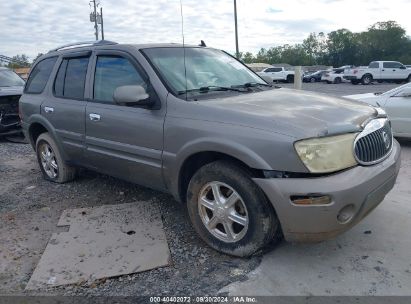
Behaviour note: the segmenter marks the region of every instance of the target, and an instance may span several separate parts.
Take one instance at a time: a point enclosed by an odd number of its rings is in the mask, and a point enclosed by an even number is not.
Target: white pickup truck
[[[404,81],[411,82],[411,70],[401,63],[394,61],[372,61],[368,67],[358,67],[344,70],[344,79],[351,81],[352,84],[357,84],[361,83],[366,86],[374,81],[382,82],[380,81],[392,81],[400,83]]]
[[[294,82],[294,78],[295,72],[291,70],[287,70],[283,67],[270,67],[272,68],[268,68],[256,73],[265,79],[270,79],[273,81],[283,81],[291,83]]]

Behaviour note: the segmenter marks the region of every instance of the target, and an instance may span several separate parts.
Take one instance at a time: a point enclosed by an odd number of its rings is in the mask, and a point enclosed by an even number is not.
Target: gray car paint
[[[180,171],[186,160],[197,153],[208,152],[220,152],[235,158],[254,169],[309,173],[294,150],[294,142],[298,139],[361,131],[366,122],[377,116],[377,111],[368,105],[335,97],[286,89],[276,89],[260,92],[238,94],[234,96],[195,101],[186,101],[171,94],[139,49],[154,47],[182,47],[178,45],[112,45],[114,46],[81,47],[82,51],[93,51],[87,79],[84,101],[60,100],[53,97],[51,84],[57,71],[57,64],[43,93],[39,95],[24,94],[21,100],[24,131],[30,138],[30,127],[35,123],[40,123],[52,134],[66,161],[157,189],[168,191],[177,199],[181,198],[179,193]],[[95,51],[108,51],[123,52],[134,58],[139,66],[144,70],[157,95],[159,104],[156,109],[136,108],[92,102],[92,75]],[[275,183],[275,179],[254,179],[270,199],[275,209],[281,209],[282,205],[290,203]],[[365,173],[362,178],[370,181],[369,189],[379,187],[381,181],[394,177],[386,175],[380,164],[372,167],[379,179],[373,179]],[[336,220],[325,212],[316,214],[310,211],[321,232],[329,228],[325,223]],[[318,191],[340,183],[339,179],[323,177],[314,188]],[[370,168],[356,166],[354,174],[347,190],[354,186],[355,180]],[[292,218],[291,209],[278,215],[284,227]],[[45,105],[55,107],[55,120],[43,113]],[[52,56],[69,54],[73,49],[48,53],[39,60]],[[291,188],[296,187],[294,179],[279,179]],[[97,122],[89,121],[89,114],[101,115],[101,120]],[[397,166],[399,153],[395,152],[393,163]],[[279,201],[275,200],[276,194],[284,198]],[[303,184],[305,179],[298,179]],[[308,178],[309,183],[315,179]],[[356,201],[358,205],[364,202]]]

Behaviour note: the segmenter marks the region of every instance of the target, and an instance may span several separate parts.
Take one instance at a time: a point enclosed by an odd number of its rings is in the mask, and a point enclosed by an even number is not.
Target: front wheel
[[[251,255],[274,239],[278,240],[280,233],[280,224],[272,206],[268,201],[262,191],[251,179],[247,171],[229,162],[223,161],[217,161],[206,165],[198,170],[190,181],[187,194],[187,202],[190,218],[196,231],[209,246],[224,253],[242,257]]]
[[[410,74],[407,79],[407,81],[406,79],[407,83],[411,83],[411,74]]]
[[[70,181],[74,179],[76,174],[76,169],[66,164],[63,159],[55,141],[48,133],[42,133],[38,138],[36,142],[36,149],[37,159],[44,178],[47,180],[58,183],[64,183]]]
[[[311,83],[315,83],[316,81],[316,79],[315,78],[311,78],[310,81]]]

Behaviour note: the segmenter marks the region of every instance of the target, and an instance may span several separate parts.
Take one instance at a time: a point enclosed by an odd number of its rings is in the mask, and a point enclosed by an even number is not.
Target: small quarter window
[[[55,63],[58,57],[52,57],[43,60],[38,63],[31,72],[25,88],[25,93],[37,94],[42,93],[46,85],[52,71]]]

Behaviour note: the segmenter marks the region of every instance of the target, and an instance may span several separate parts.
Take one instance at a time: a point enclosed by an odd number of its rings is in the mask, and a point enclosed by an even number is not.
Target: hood
[[[346,98],[358,101],[371,105],[376,106],[380,106],[380,103],[383,101],[384,95],[376,95],[373,93],[367,93],[363,94],[360,94],[344,96],[344,98]]]
[[[245,94],[224,98],[201,101],[200,103],[207,107],[218,108],[218,111],[212,111],[213,116],[208,119],[250,126],[256,128],[269,129],[279,133],[299,138],[304,138],[322,136],[360,131],[364,122],[378,115],[377,111],[372,107],[363,103],[311,92],[280,88],[256,93]]]
[[[3,96],[20,95],[22,95],[24,87],[22,86],[15,86],[11,87],[0,87],[0,97]]]

